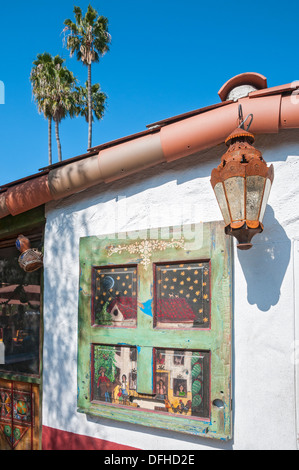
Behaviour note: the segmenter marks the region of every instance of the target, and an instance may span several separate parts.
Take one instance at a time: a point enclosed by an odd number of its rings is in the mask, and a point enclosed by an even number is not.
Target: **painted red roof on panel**
[[[159,321],[168,322],[189,321],[193,321],[196,319],[195,315],[193,311],[186,300],[187,299],[181,298],[171,298],[167,299],[157,299],[157,318]]]
[[[136,318],[137,304],[137,300],[135,296],[135,298],[122,296],[112,301],[110,305],[108,306],[107,310],[110,314],[111,312],[116,305],[123,315],[124,319],[127,319]]]

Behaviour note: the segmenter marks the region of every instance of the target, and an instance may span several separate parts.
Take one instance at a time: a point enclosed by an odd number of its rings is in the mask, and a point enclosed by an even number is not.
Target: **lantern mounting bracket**
[[[243,115],[242,105],[240,103],[238,109],[239,124],[238,128],[245,130],[245,128],[244,126],[249,117],[250,119],[250,121],[247,126],[246,131],[248,131],[252,123],[253,119],[253,114],[248,114],[246,118],[244,120]]]

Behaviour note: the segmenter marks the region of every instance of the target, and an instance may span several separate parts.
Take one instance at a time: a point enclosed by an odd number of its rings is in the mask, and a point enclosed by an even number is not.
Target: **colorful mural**
[[[167,328],[192,328],[196,327],[205,328],[209,328],[210,324],[210,267],[208,262],[200,263],[185,263],[166,265],[156,265],[156,327]]]
[[[198,417],[208,417],[209,413],[208,405],[209,389],[209,354],[201,351],[191,351],[156,349],[155,354],[155,395],[146,395],[138,393],[137,386],[137,351],[136,347],[93,345],[93,400],[119,405],[145,409],[157,412],[161,412]]]
[[[10,447],[14,449],[25,435],[31,427],[34,420],[34,409],[32,397],[32,392],[14,390],[13,392],[11,388],[0,388],[0,431],[5,438]]]
[[[136,326],[137,320],[137,267],[126,267],[104,268],[93,268],[94,290],[93,298],[94,308],[94,323],[103,326],[111,326],[132,327]]]

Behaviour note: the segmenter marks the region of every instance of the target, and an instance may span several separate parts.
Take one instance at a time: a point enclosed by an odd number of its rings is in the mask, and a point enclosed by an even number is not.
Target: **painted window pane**
[[[209,416],[209,384],[210,380],[209,353],[200,351],[191,351],[163,349],[157,349],[156,354],[156,399],[162,402],[160,406],[157,410],[180,415],[184,415],[203,418]]]
[[[94,287],[93,291],[94,319],[94,323],[101,326],[126,327],[135,327],[137,323],[137,266],[127,266],[125,267],[112,267],[114,268],[93,267],[93,273]]]
[[[156,296],[155,300],[156,314],[155,322],[157,328],[209,328],[210,324],[210,267],[209,262],[197,262],[193,263],[182,263],[167,265],[156,265]]]
[[[94,377],[93,390],[93,400],[97,400],[120,405],[133,406],[131,397],[136,394],[137,366],[137,349],[134,347],[112,346],[106,345],[94,345],[93,350],[93,373]]]
[[[175,350],[156,350],[155,376],[155,395],[145,395],[137,392],[137,349],[133,347],[119,346],[93,345],[93,400],[123,406],[128,406],[134,409],[141,409],[174,414],[178,416],[184,416],[205,418],[209,416],[209,405],[210,361],[208,352]]]
[[[22,374],[39,374],[39,355],[40,333],[40,271],[28,273],[24,272],[20,267],[18,263],[18,258],[20,254],[17,250],[15,246],[0,249],[0,371],[10,372]],[[31,247],[36,247],[40,249],[40,241],[31,243]]]

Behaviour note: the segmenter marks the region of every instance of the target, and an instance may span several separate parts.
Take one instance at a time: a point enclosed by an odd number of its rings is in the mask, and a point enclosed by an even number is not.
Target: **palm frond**
[[[66,19],[64,23],[68,29],[69,33],[66,43],[67,48],[70,50],[70,54],[72,57],[76,51],[77,60],[82,61],[86,66],[94,62],[98,62],[100,57],[109,51],[109,45],[111,42],[111,36],[108,31],[108,19],[101,15],[89,4],[85,15],[83,18],[81,7],[74,6],[75,24],[71,19]]]

